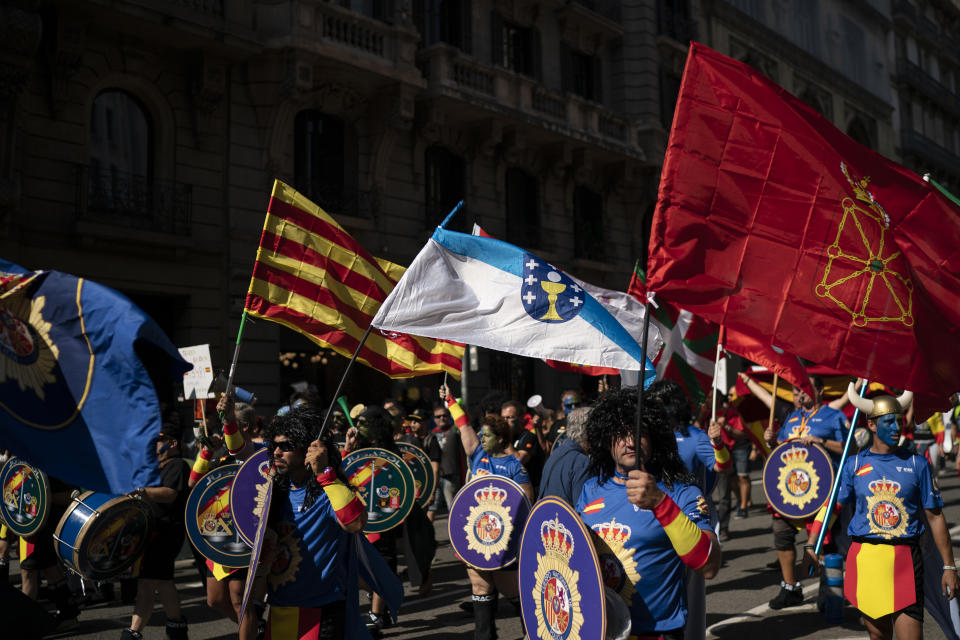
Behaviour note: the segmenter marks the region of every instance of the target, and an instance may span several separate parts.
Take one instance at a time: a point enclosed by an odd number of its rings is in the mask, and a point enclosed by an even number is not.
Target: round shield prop
[[[188,497],[185,510],[185,520],[186,532],[192,544],[202,556],[227,568],[240,568],[248,566],[250,558],[251,548],[240,536],[234,522],[230,508],[230,491],[235,475],[242,465],[238,464],[229,464],[217,468],[204,475],[197,483]]]
[[[364,533],[379,533],[390,530],[404,522],[417,498],[413,473],[400,454],[381,448],[364,448],[352,452],[343,459],[342,466],[350,484],[358,490],[358,495],[366,506],[368,521]]]
[[[241,540],[249,545],[253,544],[260,519],[264,511],[265,496],[272,481],[270,474],[271,460],[271,452],[267,447],[258,450],[240,465],[234,476],[229,492],[229,509],[235,527]]]
[[[505,568],[516,562],[519,553],[521,534],[530,510],[530,503],[520,486],[508,478],[495,475],[487,475],[475,479],[463,486],[452,502],[448,519],[448,535],[455,552],[464,563],[478,570],[493,570]]]
[[[61,519],[54,534],[54,548],[59,558],[78,574],[90,580],[106,580],[123,572],[141,556],[150,538],[153,525],[153,511],[144,501],[123,495],[119,496],[88,491],[73,499]]]
[[[437,478],[430,460],[426,453],[420,448],[410,443],[399,441],[395,443],[403,458],[409,467],[413,475],[416,492],[416,501],[424,510],[431,503],[436,489]]]
[[[0,516],[5,524],[12,532],[21,537],[28,537],[40,531],[46,524],[50,511],[49,497],[50,493],[49,481],[46,474],[21,459],[14,457],[7,461],[0,472],[0,484],[3,488]]]
[[[559,640],[605,640],[607,622],[604,588],[597,555],[588,531],[576,513],[564,501],[554,498],[546,498],[537,502],[527,518],[521,539],[519,555],[519,594],[524,625],[532,637]]]
[[[814,516],[828,499],[834,477],[834,469],[829,454],[817,444],[805,445],[798,440],[783,443],[774,449],[766,459],[763,470],[763,485],[769,505],[778,513],[786,518],[801,519]]]

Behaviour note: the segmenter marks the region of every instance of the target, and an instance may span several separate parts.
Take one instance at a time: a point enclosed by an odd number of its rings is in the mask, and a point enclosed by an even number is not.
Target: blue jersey
[[[806,435],[829,440],[844,442],[848,428],[848,422],[843,413],[826,405],[822,405],[810,411],[796,409],[788,415],[777,435],[778,442],[785,442],[789,440],[801,438]]]
[[[631,610],[633,635],[684,628],[687,615],[685,568],[661,525],[650,510],[640,509],[628,501],[625,488],[611,479],[604,482],[595,477],[587,480],[577,503],[576,510],[593,533],[605,584],[619,593]],[[704,530],[710,531],[707,504],[700,490],[692,485],[678,484],[670,491],[661,482],[657,486],[673,499],[683,513]]]
[[[478,445],[470,457],[471,480],[486,475],[497,475],[506,477],[521,485],[530,482],[530,477],[520,461],[514,455],[493,456],[486,453],[482,446]]]
[[[940,493],[933,481],[930,466],[926,458],[902,448],[888,454],[880,454],[866,450],[849,459],[842,471],[838,502],[844,504],[855,503],[855,513],[848,527],[848,535],[885,540],[917,537],[925,531],[919,510],[943,507],[943,502]]]
[[[712,488],[715,478],[714,468],[716,463],[715,453],[710,439],[704,431],[691,424],[688,428],[689,436],[684,436],[680,430],[674,430],[679,456],[688,470],[697,480],[698,486],[703,490],[709,492]]]
[[[272,527],[277,534],[279,551],[268,575],[268,591],[271,604],[281,606],[319,607],[332,602],[345,599],[349,546],[349,535],[341,528],[327,496],[322,491],[308,510],[302,509],[306,488],[290,489],[287,495],[277,492],[273,500],[282,500],[280,523]]]

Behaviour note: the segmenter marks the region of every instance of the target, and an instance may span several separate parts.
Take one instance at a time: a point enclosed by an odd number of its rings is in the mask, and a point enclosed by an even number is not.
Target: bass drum
[[[58,556],[71,570],[90,580],[106,580],[121,573],[130,566],[142,555],[153,529],[153,516],[151,508],[140,499],[88,491],[73,499],[60,521],[54,533],[55,550]]]

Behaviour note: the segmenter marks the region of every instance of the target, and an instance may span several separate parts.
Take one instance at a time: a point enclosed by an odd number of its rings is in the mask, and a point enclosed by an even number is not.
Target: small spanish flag
[[[869,474],[873,469],[872,465],[868,463],[855,472],[857,476],[863,476]]]
[[[604,498],[600,498],[587,504],[583,509],[583,513],[592,513],[600,511],[604,508]]]

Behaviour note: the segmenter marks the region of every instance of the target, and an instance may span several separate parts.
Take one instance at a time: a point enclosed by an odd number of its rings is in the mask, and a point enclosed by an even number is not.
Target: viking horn
[[[912,391],[906,390],[897,398],[897,400],[905,414],[912,402],[914,395]]]
[[[864,415],[868,416],[873,412],[874,404],[873,400],[861,397],[856,391],[854,383],[850,381],[847,393],[850,401],[856,409],[859,409]]]

